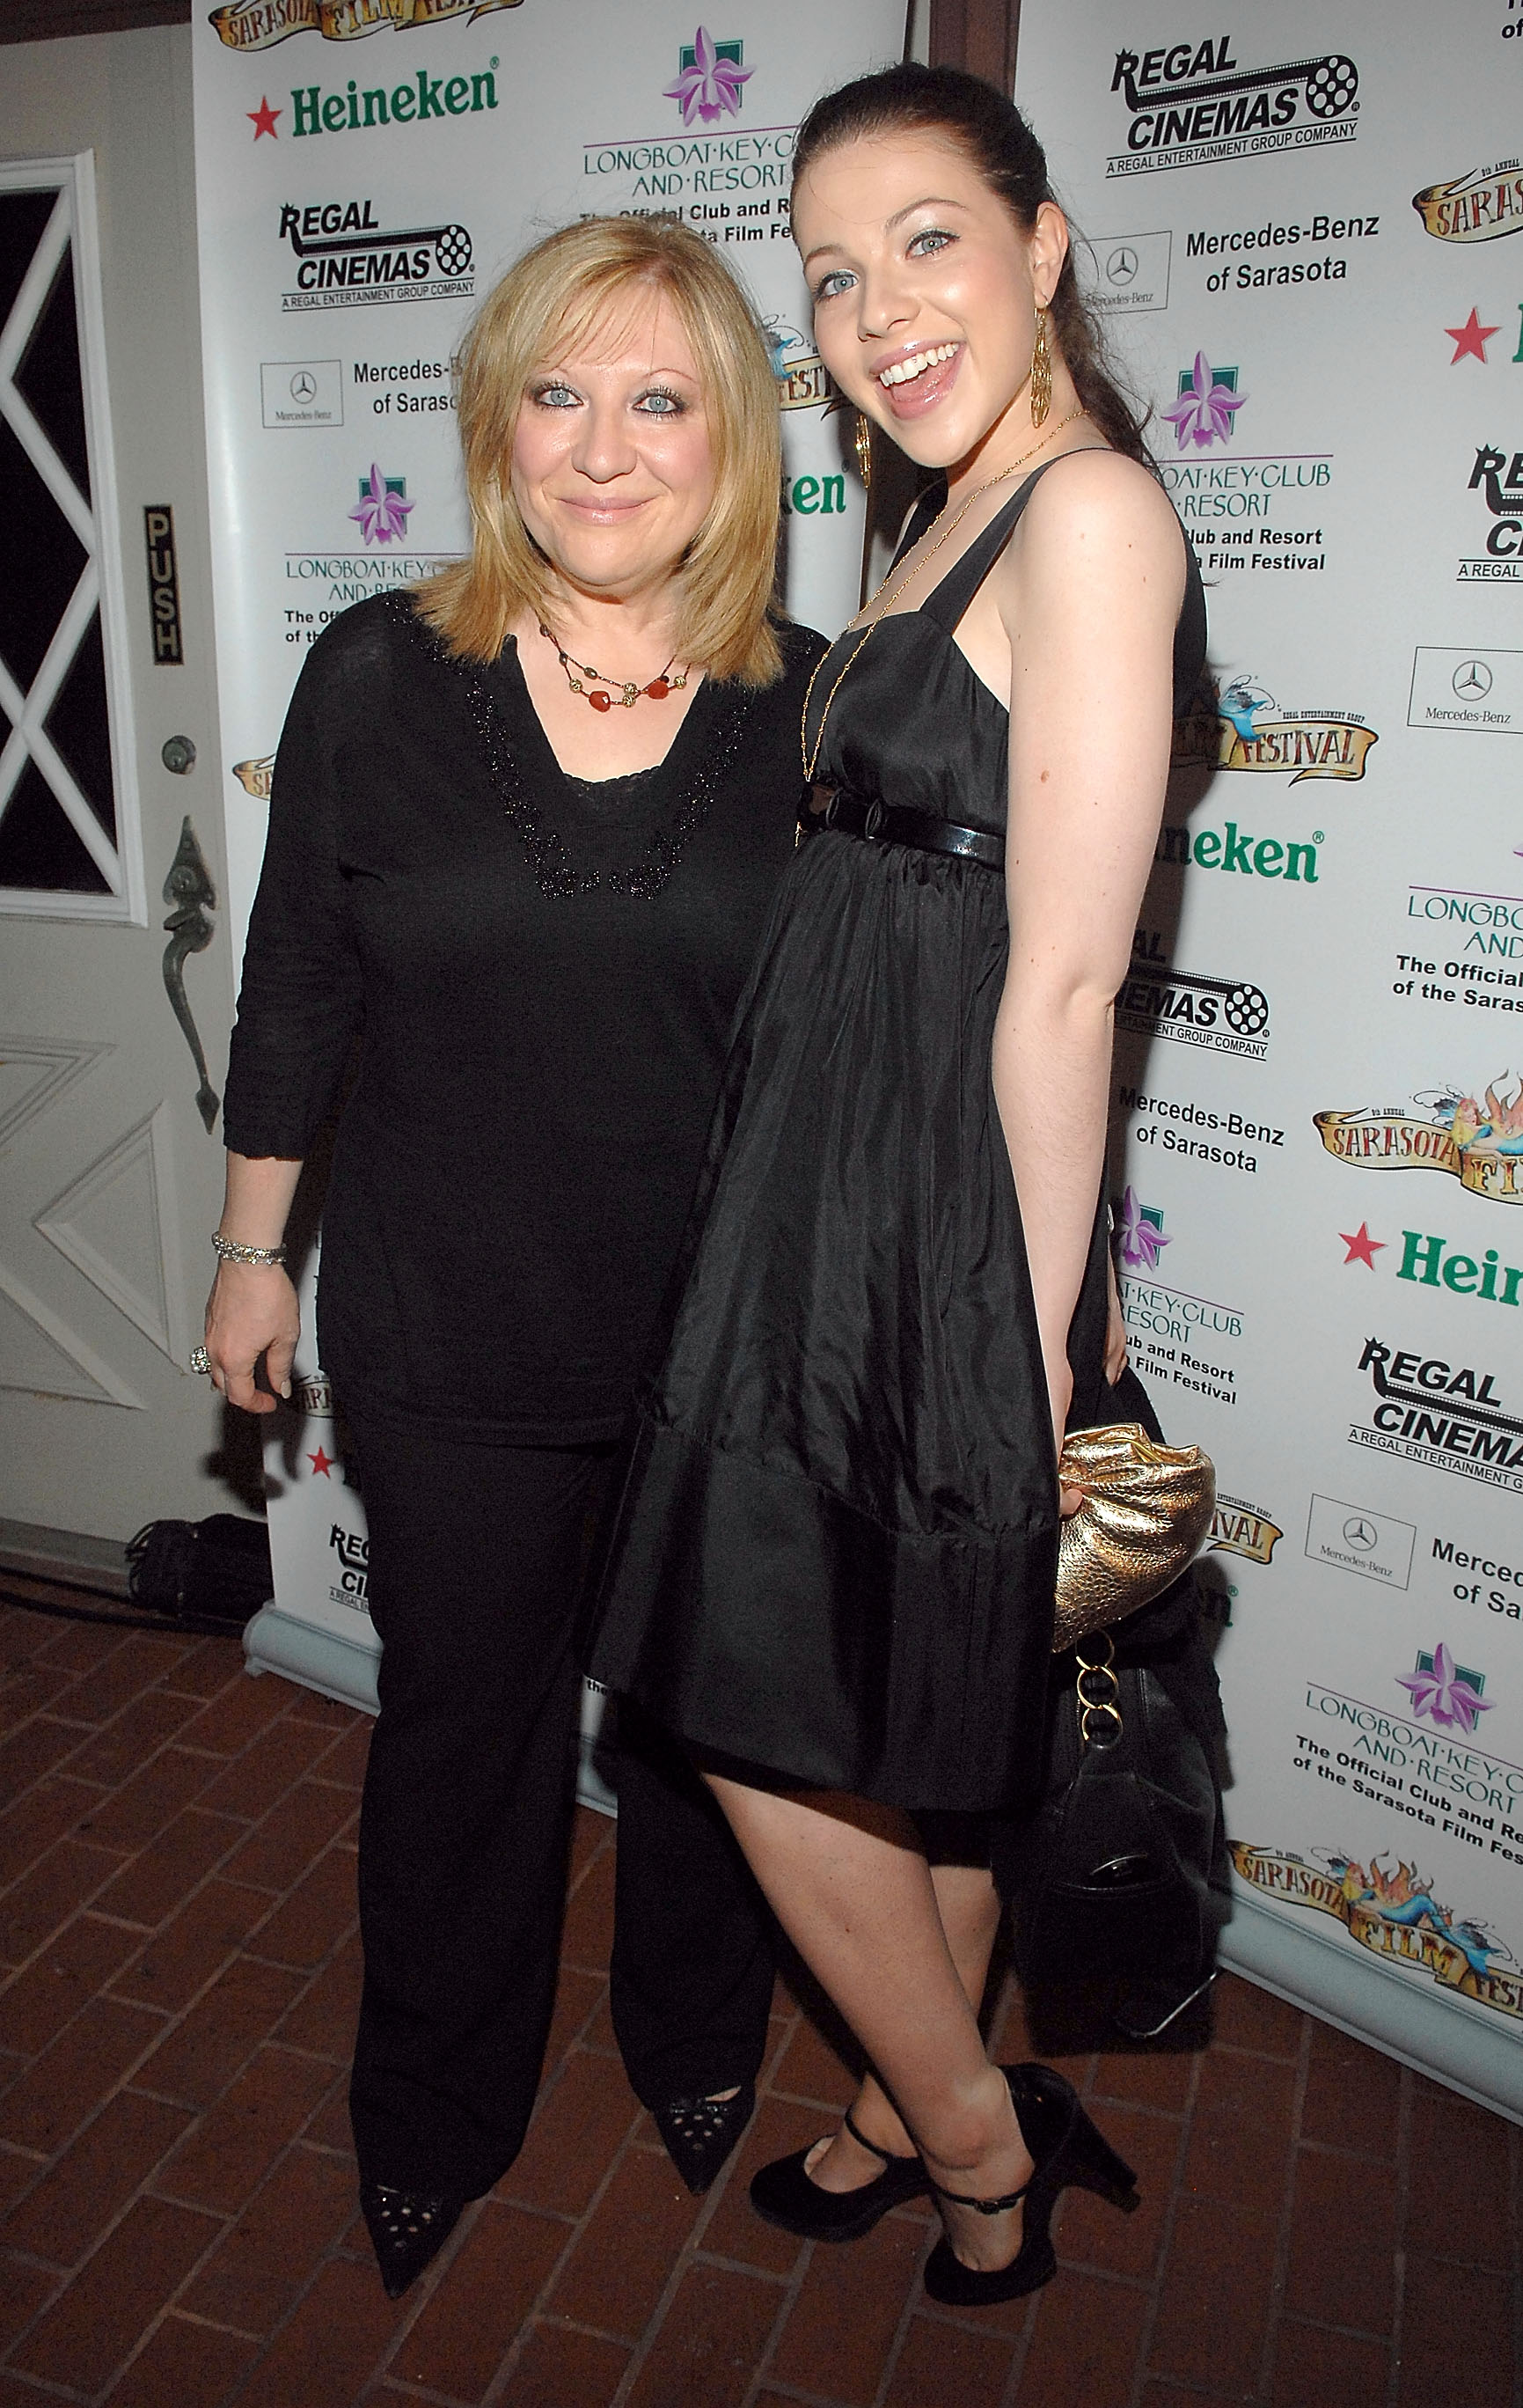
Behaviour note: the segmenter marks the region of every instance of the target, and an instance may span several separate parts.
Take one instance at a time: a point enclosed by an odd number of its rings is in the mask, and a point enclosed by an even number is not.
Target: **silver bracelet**
[[[254,1267],[285,1267],[287,1250],[283,1244],[271,1248],[252,1246],[233,1241],[218,1232],[213,1234],[212,1245],[220,1262],[233,1262]]]

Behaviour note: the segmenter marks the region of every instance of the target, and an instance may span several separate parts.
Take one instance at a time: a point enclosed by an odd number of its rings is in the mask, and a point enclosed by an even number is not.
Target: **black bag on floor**
[[[130,1595],[136,1604],[176,1621],[209,1622],[231,1631],[239,1630],[274,1594],[267,1526],[264,1523],[229,1514],[214,1514],[197,1523],[164,1518],[143,1526],[126,1545]]]

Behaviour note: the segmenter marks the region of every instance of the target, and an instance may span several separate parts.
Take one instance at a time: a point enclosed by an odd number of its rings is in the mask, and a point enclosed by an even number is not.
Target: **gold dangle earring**
[[[1040,428],[1047,417],[1050,408],[1052,389],[1052,364],[1048,335],[1048,314],[1046,308],[1038,307],[1036,313],[1036,331],[1030,376],[1031,417],[1033,428]]]
[[[870,490],[873,471],[872,438],[872,423],[865,414],[859,411],[856,416],[854,449],[859,470],[864,488]]]

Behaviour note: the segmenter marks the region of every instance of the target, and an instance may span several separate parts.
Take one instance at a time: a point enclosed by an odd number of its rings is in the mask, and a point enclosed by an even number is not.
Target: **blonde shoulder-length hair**
[[[764,687],[779,676],[782,657],[768,616],[775,587],[781,467],[778,394],[764,336],[749,303],[713,247],[671,217],[590,218],[544,238],[517,261],[486,300],[469,330],[456,365],[459,420],[473,530],[472,555],[423,582],[416,607],[456,656],[484,661],[496,658],[519,615],[552,616],[553,571],[522,521],[510,488],[509,466],[516,420],[532,375],[564,359],[641,284],[668,295],[696,358],[711,438],[715,486],[714,500],[683,562],[676,651],[715,678]]]

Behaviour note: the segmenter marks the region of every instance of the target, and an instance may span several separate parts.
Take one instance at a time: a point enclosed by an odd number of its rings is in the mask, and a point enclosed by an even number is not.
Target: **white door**
[[[147,1519],[234,1507],[218,1400],[186,1365],[198,1336],[221,1185],[221,1098],[233,974],[225,924],[197,314],[189,30],[179,27],[0,48],[0,1517],[121,1539]],[[247,1495],[258,1495],[257,1450],[240,1452]]]

